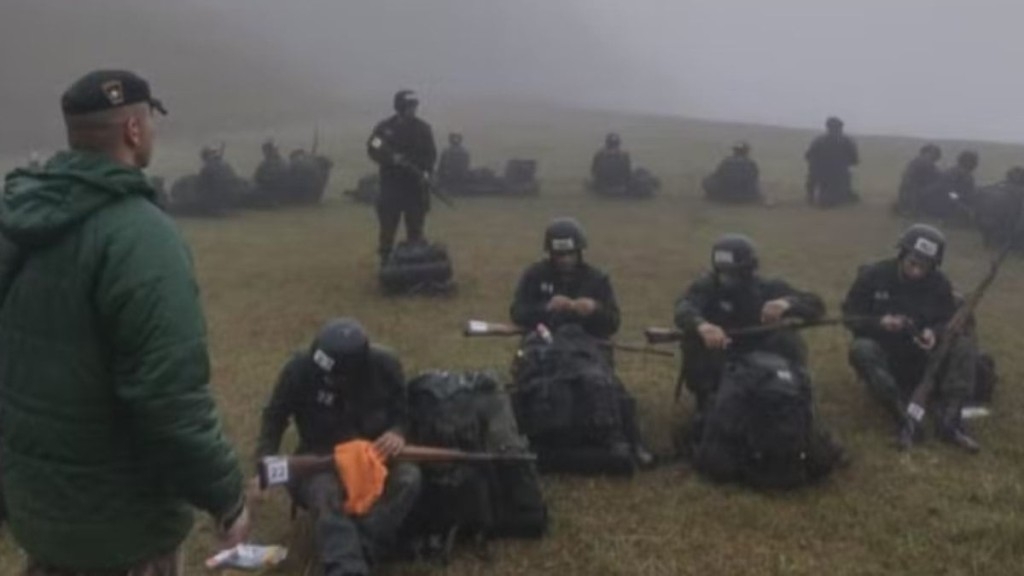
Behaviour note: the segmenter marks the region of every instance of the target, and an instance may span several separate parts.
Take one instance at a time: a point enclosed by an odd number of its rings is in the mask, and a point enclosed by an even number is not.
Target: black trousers
[[[337,474],[333,472],[316,474],[291,487],[292,497],[313,515],[315,544],[323,567],[323,576],[344,576],[369,574],[373,562],[391,550],[400,527],[415,505],[421,489],[422,477],[418,467],[408,463],[398,463],[390,466],[383,495],[365,516],[354,518],[343,512],[344,493]]]
[[[376,207],[379,224],[379,239],[378,252],[383,260],[390,255],[394,245],[398,227],[404,216],[406,240],[410,242],[423,241],[426,215],[429,210],[429,195],[418,185],[407,183],[382,183],[381,193],[377,201]]]

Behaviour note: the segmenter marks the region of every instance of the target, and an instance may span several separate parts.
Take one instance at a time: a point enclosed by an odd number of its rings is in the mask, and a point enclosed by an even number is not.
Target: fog
[[[11,151],[47,145],[59,138],[58,95],[79,73],[100,66],[130,66],[147,76],[170,107],[179,131],[200,131],[295,119],[372,104],[387,112],[392,91],[400,87],[416,88],[428,107],[431,99],[527,99],[581,106],[800,127],[819,127],[826,115],[840,115],[852,133],[887,133],[950,138],[1024,141],[1024,117],[1018,110],[1024,79],[1018,67],[1024,56],[1020,25],[1024,18],[1024,5],[1015,0],[772,0],[516,0],[504,3],[475,0],[88,0],[4,0],[0,13],[0,146]]]

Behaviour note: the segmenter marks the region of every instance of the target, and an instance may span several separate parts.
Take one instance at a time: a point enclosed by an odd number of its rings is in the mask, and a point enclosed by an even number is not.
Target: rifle
[[[394,152],[388,144],[379,135],[375,135],[370,138],[369,146],[373,149],[378,150],[390,156],[393,163],[413,173],[419,180],[420,185],[437,198],[444,204],[450,208],[455,208],[454,202],[436,186],[428,172],[421,169],[404,157]]]
[[[333,455],[293,455],[291,456],[270,456],[262,458],[257,466],[260,490],[264,490],[269,487],[286,484],[295,479],[302,479],[317,473],[336,471],[336,465]],[[451,464],[456,463],[523,462],[534,462],[538,458],[534,453],[467,452],[462,450],[434,447],[407,445],[391,459],[402,462]]]
[[[726,334],[731,337],[754,335],[768,333],[783,330],[799,330],[810,328],[836,325],[840,324],[879,321],[879,317],[871,316],[843,316],[845,317],[825,318],[813,321],[806,321],[796,318],[784,318],[779,323],[755,325],[726,330]],[[675,328],[649,327],[643,331],[648,344],[659,344],[682,341],[684,332]]]
[[[975,309],[995,279],[1003,263],[1013,247],[1012,237],[992,261],[986,274],[975,289],[957,309],[942,331],[935,349],[928,357],[924,373],[919,383],[914,390],[906,410],[904,423],[899,436],[899,445],[901,449],[909,449],[913,443],[926,412],[925,408],[938,382],[939,372],[955,341],[969,323]],[[1021,213],[1018,213],[1018,223],[1021,219]]]
[[[515,325],[477,320],[469,320],[465,325],[463,332],[464,337],[509,336],[523,335],[531,331],[525,328]],[[599,346],[630,352],[644,353],[670,357],[674,356],[674,353],[651,348],[643,345],[616,343],[608,340],[596,340]]]

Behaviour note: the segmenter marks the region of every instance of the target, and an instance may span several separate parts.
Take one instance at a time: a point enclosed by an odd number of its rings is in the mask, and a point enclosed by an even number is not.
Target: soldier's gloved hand
[[[406,444],[404,437],[397,433],[389,430],[379,437],[374,443],[374,447],[385,460],[388,460],[395,456],[403,450]]]
[[[883,316],[880,320],[880,324],[883,329],[889,332],[900,332],[906,329],[908,326],[907,318],[904,316],[890,314]]]
[[[573,309],[579,316],[589,316],[595,312],[598,306],[597,302],[590,298],[580,298],[573,301]]]
[[[925,328],[915,338],[915,342],[922,350],[929,351],[935,347],[937,340],[936,335],[933,330],[929,328]]]
[[[554,295],[549,301],[545,309],[549,312],[567,311],[573,309],[573,300],[563,295]]]
[[[706,322],[697,326],[697,330],[704,344],[708,349],[717,350],[725,349],[729,345],[731,341],[722,328],[716,325]]]
[[[763,306],[761,313],[761,320],[762,324],[774,324],[780,322],[785,314],[791,307],[791,303],[783,298],[767,301]]]

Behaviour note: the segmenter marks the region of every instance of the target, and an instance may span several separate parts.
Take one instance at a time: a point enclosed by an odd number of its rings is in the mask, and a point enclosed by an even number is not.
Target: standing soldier
[[[809,204],[828,207],[856,201],[857,197],[852,188],[852,179],[850,168],[859,162],[858,150],[854,141],[843,133],[843,123],[839,118],[831,117],[826,122],[827,133],[815,138],[804,157],[808,163],[808,174],[806,184],[807,200]]]
[[[920,381],[942,329],[955,312],[956,304],[951,283],[939,269],[945,253],[946,239],[938,229],[924,224],[914,224],[904,232],[898,244],[899,256],[862,267],[843,304],[843,315],[859,318],[847,324],[854,337],[849,353],[849,361],[871,395],[883,405],[901,428],[905,417],[904,411],[915,388]],[[980,446],[963,430],[960,411],[973,392],[977,350],[972,338],[962,334],[953,342],[936,390],[941,407],[938,428],[940,438],[970,451],[977,451]]]
[[[0,253],[0,286],[6,294],[0,312],[0,482],[5,493],[11,534],[28,556],[27,576],[182,574],[179,550],[193,524],[192,506],[209,512],[226,544],[233,546],[245,538],[249,523],[242,478],[236,457],[225,438],[209,388],[209,367],[204,320],[188,247],[174,224],[155,203],[155,194],[142,171],[150,163],[155,136],[154,112],[166,112],[145,81],[129,71],[99,70],[81,77],[63,94],[62,107],[69,148],[50,159],[40,171],[17,170],[8,175],[0,206],[0,229],[17,251]]]
[[[378,251],[382,265],[386,262],[392,251],[398,226],[404,215],[406,240],[410,242],[423,242],[426,215],[429,209],[429,179],[437,159],[437,153],[431,126],[416,116],[419,100],[412,90],[400,90],[394,97],[394,115],[378,124],[374,129],[368,141],[368,152],[371,159],[379,165],[381,193],[376,205],[380,229]]]

